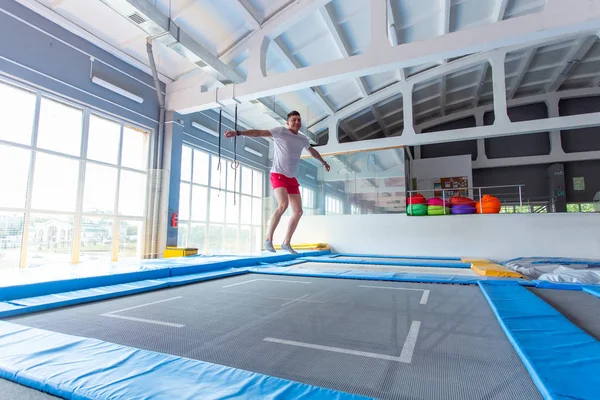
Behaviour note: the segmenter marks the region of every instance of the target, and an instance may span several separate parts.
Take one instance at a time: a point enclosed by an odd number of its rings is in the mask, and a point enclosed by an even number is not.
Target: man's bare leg
[[[282,215],[284,214],[288,207],[289,202],[287,189],[282,187],[274,189],[274,193],[277,203],[277,207],[274,212],[271,221],[267,235],[265,243],[265,249],[271,252],[275,252],[275,250],[272,243],[275,230],[280,221]]]
[[[292,210],[292,216],[290,219],[287,232],[281,248],[293,254],[298,254],[291,247],[291,240],[294,233],[296,229],[300,219],[303,213],[301,194],[288,194],[289,204]]]

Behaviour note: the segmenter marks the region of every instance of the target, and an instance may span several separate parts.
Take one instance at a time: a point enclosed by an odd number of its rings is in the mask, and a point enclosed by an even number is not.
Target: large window
[[[0,268],[30,267],[61,263],[77,263],[87,261],[110,262],[143,255],[143,235],[145,212],[149,131],[100,114],[91,109],[66,102],[37,91],[26,90],[0,80],[0,117],[5,123],[0,132],[0,180],[2,187],[0,198]]]
[[[325,214],[328,215],[337,215],[344,214],[343,204],[342,200],[336,197],[332,196],[326,195],[325,200],[326,205],[325,210]]]
[[[262,241],[263,179],[263,172],[241,165],[236,169],[232,169],[232,161],[222,157],[219,163],[219,157],[189,146],[183,145],[182,154],[179,212],[178,246],[198,248],[200,253],[210,254],[239,253],[260,251]]]
[[[304,187],[301,187],[302,206],[303,206],[304,215],[314,215],[316,206],[315,205],[315,190]]]

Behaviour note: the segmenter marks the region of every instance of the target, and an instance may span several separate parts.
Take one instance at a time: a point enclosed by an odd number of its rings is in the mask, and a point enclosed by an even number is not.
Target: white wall
[[[524,256],[558,256],[600,259],[600,214],[517,214],[463,215],[420,217],[411,217],[404,214],[380,215],[335,215],[302,217],[292,243],[329,243],[335,252],[392,255],[447,256],[468,256],[502,260]],[[275,235],[275,243],[281,243],[287,227],[288,218],[283,217]]]
[[[472,164],[471,155],[460,155],[462,156],[441,157],[437,158],[417,159],[411,161],[411,178],[416,178],[419,190],[433,190],[433,184],[432,180],[435,179],[450,177],[457,177],[468,176],[469,187],[473,187],[472,170]],[[433,197],[433,193],[422,193],[427,197]]]

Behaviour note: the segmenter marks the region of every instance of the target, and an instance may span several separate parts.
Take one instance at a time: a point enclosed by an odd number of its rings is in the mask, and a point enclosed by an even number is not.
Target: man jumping
[[[297,171],[302,151],[306,148],[311,155],[320,161],[328,172],[330,167],[316,150],[311,146],[307,137],[299,133],[301,126],[301,115],[296,111],[291,111],[287,117],[287,127],[277,127],[270,130],[263,130],[225,131],[225,137],[230,138],[235,136],[262,137],[274,137],[274,153],[273,164],[270,175],[270,180],[278,205],[273,215],[264,246],[265,250],[275,252],[273,244],[273,235],[282,215],[290,204],[292,211],[292,216],[290,220],[287,233],[282,244],[281,248],[293,254],[297,254],[291,246],[291,240],[294,232],[303,213],[299,184],[296,178]]]

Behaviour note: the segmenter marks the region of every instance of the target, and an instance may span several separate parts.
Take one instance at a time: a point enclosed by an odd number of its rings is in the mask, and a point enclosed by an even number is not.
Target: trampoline
[[[387,282],[369,282],[299,277],[266,277],[262,275],[249,274],[242,276],[222,279],[10,319],[14,323],[72,335],[89,337],[115,343],[233,367],[363,396],[386,399],[420,399],[443,398],[478,399],[541,399],[540,395],[477,287]]]
[[[90,271],[52,281],[19,284],[0,290],[0,390],[14,398],[67,398],[90,399],[138,398],[171,399],[219,399],[226,398],[397,399],[596,399],[597,372],[600,368],[599,320],[594,313],[600,303],[598,288],[524,280],[520,278],[480,276],[457,259],[334,255],[327,251],[288,256],[280,253],[262,258],[204,257],[142,262],[137,272],[128,264],[120,274],[116,266],[106,275],[91,276]],[[400,265],[388,263],[396,258]]]

